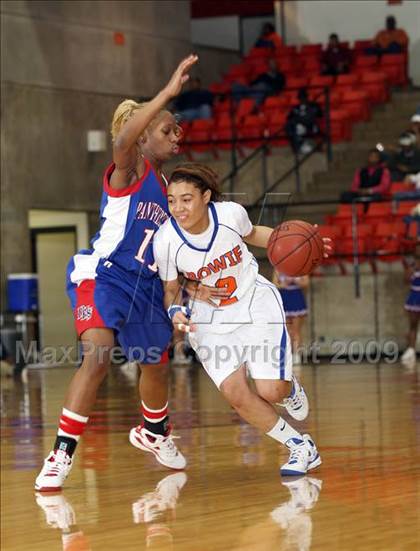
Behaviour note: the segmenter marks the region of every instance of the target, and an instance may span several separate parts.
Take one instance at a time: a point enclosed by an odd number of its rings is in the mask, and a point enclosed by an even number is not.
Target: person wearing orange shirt
[[[388,16],[386,19],[386,29],[379,31],[374,40],[374,48],[370,49],[376,51],[371,53],[374,53],[380,55],[388,53],[399,53],[405,51],[408,45],[409,39],[407,33],[402,29],[397,28],[396,18],[393,16]]]
[[[260,36],[258,38],[255,44],[255,47],[260,47],[278,49],[282,47],[283,43],[282,38],[276,33],[274,25],[268,22],[263,25]]]

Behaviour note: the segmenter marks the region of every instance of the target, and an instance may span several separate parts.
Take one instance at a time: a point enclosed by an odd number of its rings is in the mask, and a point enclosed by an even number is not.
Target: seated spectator
[[[277,69],[277,65],[275,59],[269,59],[269,69],[267,72],[259,74],[248,86],[237,83],[232,84],[232,92],[235,100],[238,101],[244,97],[254,97],[258,106],[264,101],[267,96],[277,94],[285,87],[285,75]]]
[[[255,43],[255,47],[268,48],[276,49],[282,46],[283,42],[280,36],[276,33],[274,25],[268,22],[262,26],[260,35]]]
[[[370,54],[379,55],[390,53],[400,53],[406,50],[409,40],[408,36],[404,30],[396,28],[396,19],[393,15],[386,18],[386,29],[379,31],[375,38],[373,47],[367,49],[366,53]]]
[[[411,118],[411,132],[415,135],[416,139],[416,146],[420,148],[420,112],[419,114],[415,113]]]
[[[339,38],[336,33],[330,35],[328,44],[326,49],[323,53],[321,59],[321,72],[325,75],[335,75],[348,73],[350,62],[350,53],[349,49],[340,45]]]
[[[181,116],[183,120],[190,121],[197,119],[207,119],[211,118],[212,114],[213,94],[209,91],[201,88],[201,82],[199,78],[191,78],[189,85],[189,89],[179,95],[174,102],[175,109]]]
[[[376,149],[371,149],[368,155],[367,164],[363,167],[356,170],[350,191],[345,192],[341,194],[341,202],[351,202],[358,198],[365,196],[369,196],[373,200],[377,200],[381,199],[389,192],[391,185],[391,177],[390,172],[385,166],[382,160],[381,153]]]
[[[399,139],[400,150],[389,159],[388,166],[390,170],[393,181],[403,181],[411,175],[415,175],[420,172],[420,151],[416,144],[416,138],[414,134],[410,132],[404,132]]]
[[[293,150],[296,154],[301,153],[305,154],[310,152],[313,148],[312,137],[319,135],[320,131],[318,120],[322,115],[322,109],[317,103],[309,100],[306,88],[301,88],[298,93],[299,104],[293,107],[288,114],[286,125],[286,132]]]

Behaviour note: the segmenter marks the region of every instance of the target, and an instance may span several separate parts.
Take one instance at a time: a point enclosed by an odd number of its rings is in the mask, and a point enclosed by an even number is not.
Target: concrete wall
[[[3,291],[7,273],[29,270],[31,263],[28,220],[29,209],[49,209],[88,212],[91,236],[96,229],[102,174],[111,157],[111,144],[108,136],[107,152],[91,154],[86,151],[86,132],[90,130],[108,130],[115,106],[126,97],[148,97],[155,94],[167,81],[180,59],[193,49],[190,40],[190,17],[188,0],[166,1],[132,1],[10,1],[1,3],[1,72],[2,148],[1,171],[2,198],[1,253],[1,287]],[[236,54],[213,48],[197,48],[202,62],[196,70],[206,84],[218,79],[221,72],[237,60]],[[122,33],[125,44],[117,45],[114,41],[114,32]]]

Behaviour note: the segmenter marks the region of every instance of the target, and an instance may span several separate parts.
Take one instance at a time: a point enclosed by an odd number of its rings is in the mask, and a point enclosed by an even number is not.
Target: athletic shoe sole
[[[317,454],[316,458],[309,464],[306,471],[297,471],[290,469],[280,469],[280,472],[282,476],[301,476],[305,475],[308,471],[312,470],[321,465],[322,461],[320,456],[321,455]]]
[[[164,466],[170,469],[178,471],[182,471],[186,467],[175,467],[166,463],[161,459],[159,455],[155,450],[144,445],[139,439],[136,435],[136,429],[131,429],[129,436],[129,440],[132,445],[137,448],[150,453],[154,454],[158,462]]]

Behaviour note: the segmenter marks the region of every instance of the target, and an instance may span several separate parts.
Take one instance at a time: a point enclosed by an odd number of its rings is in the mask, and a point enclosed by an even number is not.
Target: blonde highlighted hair
[[[112,141],[114,142],[122,127],[131,117],[135,112],[143,108],[148,105],[148,102],[139,103],[131,99],[124,99],[117,107],[114,113],[111,125],[111,129]],[[164,112],[166,112],[162,109],[153,119],[150,124]]]

